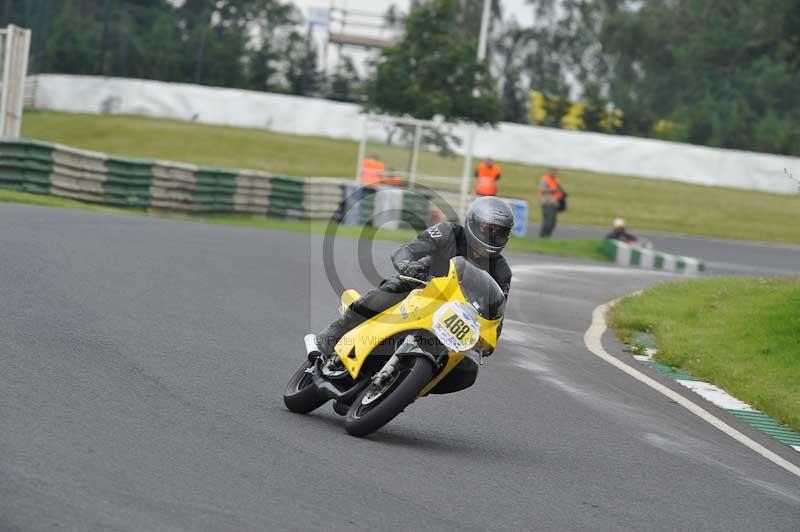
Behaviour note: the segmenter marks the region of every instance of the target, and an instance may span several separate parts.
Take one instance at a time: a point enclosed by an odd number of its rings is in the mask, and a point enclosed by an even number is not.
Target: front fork
[[[395,352],[378,372],[372,378],[357,382],[351,389],[344,391],[340,389],[323,377],[322,372],[320,354],[316,344],[316,335],[309,334],[304,337],[304,342],[309,360],[316,362],[309,370],[314,384],[323,395],[331,399],[342,400],[349,400],[365,387],[367,383],[371,382],[380,387],[393,376],[402,357],[407,356],[426,356],[437,368],[442,366],[434,356],[421,348],[412,334],[407,335],[404,340]]]
[[[435,356],[424,350],[419,346],[413,334],[408,334],[400,345],[384,366],[376,373],[372,380],[379,386],[395,372],[402,356],[423,356],[429,359],[437,368],[441,367],[441,363],[437,360]]]

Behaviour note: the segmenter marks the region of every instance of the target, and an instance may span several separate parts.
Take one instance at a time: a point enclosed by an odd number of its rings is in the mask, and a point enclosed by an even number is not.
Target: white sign
[[[316,26],[328,26],[329,22],[329,8],[309,7],[308,12],[308,21],[309,25]]]

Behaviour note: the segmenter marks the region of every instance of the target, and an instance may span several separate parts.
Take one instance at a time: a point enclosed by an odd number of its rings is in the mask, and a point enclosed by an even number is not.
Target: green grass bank
[[[0,203],[5,202],[16,203],[99,212],[106,212],[127,215],[154,215],[165,218],[196,222],[320,234],[325,234],[329,224],[322,222],[297,221],[238,215],[198,216],[183,216],[168,214],[154,214],[134,209],[119,209],[89,204],[69,199],[0,189]],[[610,260],[600,252],[600,242],[595,240],[571,239],[542,239],[513,237],[507,247],[511,251],[577,258],[605,262]],[[417,234],[412,230],[395,230],[336,225],[336,235],[348,238],[363,238],[399,242],[408,242]]]
[[[645,331],[654,334],[659,351],[655,358],[660,362],[683,369],[726,390],[733,395],[796,430],[800,430],[800,278],[727,277],[666,283],[652,288],[640,295],[625,298],[611,310],[611,326],[623,341],[629,341],[635,331]]]
[[[220,167],[259,169],[294,176],[351,177],[355,171],[358,145],[352,141],[274,133],[261,130],[205,125],[193,123],[128,116],[86,115],[26,110],[23,124],[23,136],[121,156],[164,159]],[[615,216],[625,217],[632,231],[653,230],[704,236],[776,242],[800,243],[800,226],[797,222],[797,213],[800,209],[800,197],[691,185],[673,182],[603,174],[577,170],[561,169],[561,181],[570,194],[570,209],[559,218],[559,223],[607,227]],[[500,194],[528,199],[532,203],[531,220],[539,220],[540,214],[535,205],[535,185],[545,168],[500,161],[504,169],[500,185]],[[419,164],[420,171],[430,175],[460,175],[463,161],[458,156],[444,157],[431,153],[422,153]],[[403,169],[409,154],[404,150],[385,148],[380,153],[389,163]]]

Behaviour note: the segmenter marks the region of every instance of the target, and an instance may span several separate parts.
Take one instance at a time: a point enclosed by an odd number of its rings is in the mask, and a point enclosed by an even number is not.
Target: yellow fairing
[[[446,277],[435,278],[424,288],[411,291],[405,300],[363,323],[347,333],[337,344],[335,350],[353,378],[357,377],[364,362],[373,349],[388,339],[405,331],[422,330],[433,331],[433,314],[443,304],[449,302],[467,303],[461,289],[453,261]],[[481,340],[487,347],[495,348],[497,341],[497,330],[500,320],[487,320],[478,316]],[[460,362],[467,354],[451,352],[449,360],[444,370],[421,391],[420,396],[425,394]]]

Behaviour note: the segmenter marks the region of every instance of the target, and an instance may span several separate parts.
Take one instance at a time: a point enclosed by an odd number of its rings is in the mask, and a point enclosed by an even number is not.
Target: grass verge
[[[607,262],[610,260],[600,252],[600,241],[572,239],[566,240],[552,239],[548,240],[516,237],[510,240],[507,248],[511,251],[534,253]],[[278,230],[324,234],[328,228],[328,224],[324,222],[313,222],[298,220],[285,220],[241,215],[187,216],[164,214],[155,214],[160,217],[187,221]],[[98,206],[68,199],[0,189],[0,202],[9,202],[70,209],[131,215],[148,215],[144,210],[127,210]],[[338,236],[400,242],[408,242],[417,234],[411,230],[399,230],[379,229],[341,225],[336,228]]]
[[[261,130],[216,126],[131,116],[71,114],[26,110],[23,124],[24,136],[117,155],[164,159],[222,167],[259,169],[296,176],[352,176],[356,165],[357,143],[346,140],[284,134]],[[654,230],[713,237],[800,243],[800,224],[796,224],[796,214],[800,208],[800,197],[684,184],[670,181],[619,176],[577,170],[561,169],[561,181],[570,194],[570,209],[558,217],[561,223],[607,227],[615,216],[623,216],[633,230]],[[536,184],[545,167],[499,161],[503,170],[499,186],[500,194],[528,199],[532,203],[531,220],[537,220],[541,217],[535,201]],[[419,158],[419,172],[430,175],[460,176],[463,160],[456,156],[445,157],[425,152]],[[377,151],[387,163],[400,169],[405,168],[409,152],[396,148],[382,148]]]
[[[660,362],[686,370],[696,376],[720,386],[733,395],[796,430],[800,430],[800,278],[769,278],[737,277],[694,280],[663,284],[647,290],[641,295],[624,298],[611,312],[611,326],[623,341],[629,341],[635,331],[647,331],[654,334],[659,351],[655,358]]]

